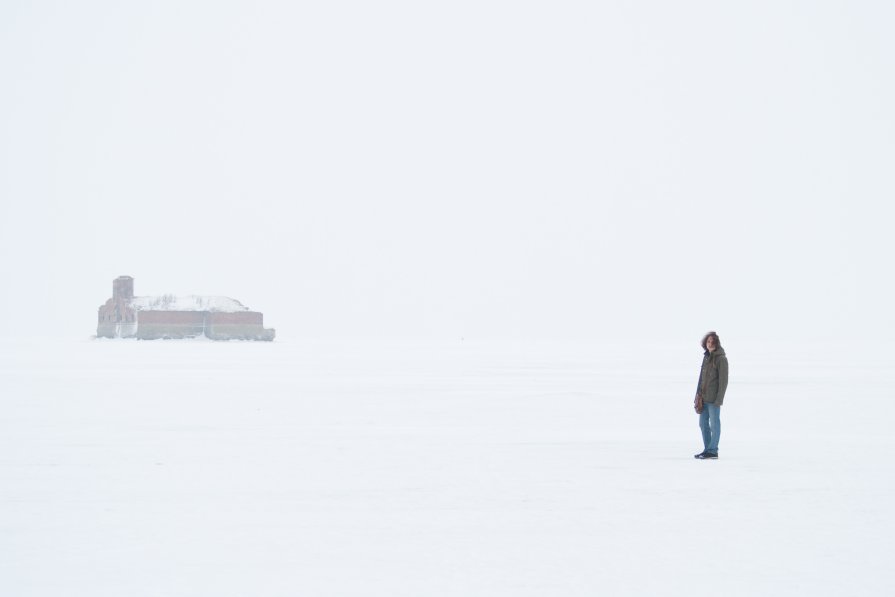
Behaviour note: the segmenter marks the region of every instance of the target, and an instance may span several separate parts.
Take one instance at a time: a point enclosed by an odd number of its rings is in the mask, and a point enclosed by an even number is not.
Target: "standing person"
[[[704,355],[696,395],[697,402],[702,399],[703,408],[700,412],[699,423],[703,439],[704,451],[693,456],[698,459],[717,459],[721,428],[720,419],[720,411],[728,383],[728,361],[724,350],[721,346],[720,340],[716,332],[710,331],[703,338],[701,344],[704,350]]]

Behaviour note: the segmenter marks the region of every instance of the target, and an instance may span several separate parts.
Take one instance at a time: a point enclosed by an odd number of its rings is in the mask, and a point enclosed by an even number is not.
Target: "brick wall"
[[[206,336],[214,340],[240,339],[245,340],[273,340],[275,334],[274,330],[267,330],[263,328],[263,315],[259,312],[244,311],[231,313],[208,313],[206,329]]]
[[[202,336],[205,331],[205,312],[181,311],[158,311],[144,310],[137,313],[138,320],[137,337],[141,339],[182,338]]]
[[[263,316],[261,312],[242,311],[229,313],[221,312],[212,312],[208,313],[208,323],[214,325],[214,324],[237,325],[263,325]]]

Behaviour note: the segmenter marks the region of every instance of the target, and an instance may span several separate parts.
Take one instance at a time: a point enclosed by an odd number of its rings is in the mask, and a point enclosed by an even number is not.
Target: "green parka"
[[[697,393],[702,395],[704,403],[722,405],[728,383],[728,361],[723,348],[719,347],[713,352],[705,351],[703,362],[697,388]]]

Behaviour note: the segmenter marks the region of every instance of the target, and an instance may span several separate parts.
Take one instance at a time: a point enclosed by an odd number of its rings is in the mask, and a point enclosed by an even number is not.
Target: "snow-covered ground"
[[[271,343],[99,340],[0,343],[0,596],[384,596],[572,596],[895,595],[893,492],[895,350],[844,346],[744,346],[725,341],[731,367],[719,461],[694,461],[702,446],[691,402],[702,354],[694,338],[683,344],[626,346],[592,343],[281,341]]]

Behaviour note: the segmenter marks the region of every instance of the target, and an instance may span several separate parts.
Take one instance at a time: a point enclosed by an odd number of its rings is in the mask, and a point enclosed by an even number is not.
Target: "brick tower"
[[[113,281],[113,301],[117,303],[122,301],[126,301],[133,298],[133,278],[129,276],[120,276]]]

